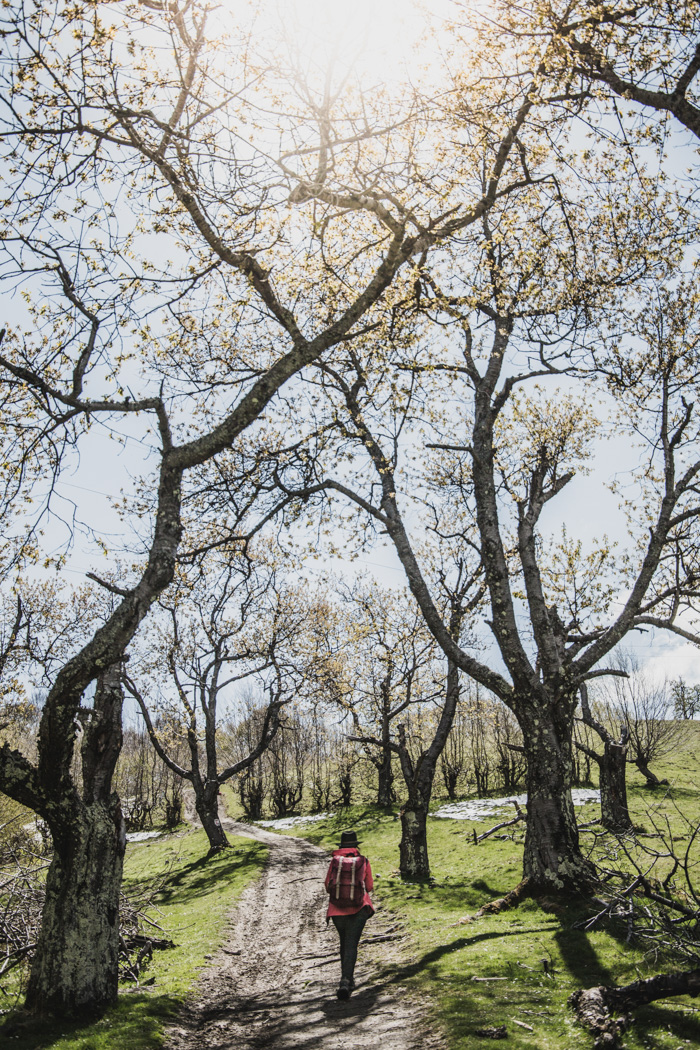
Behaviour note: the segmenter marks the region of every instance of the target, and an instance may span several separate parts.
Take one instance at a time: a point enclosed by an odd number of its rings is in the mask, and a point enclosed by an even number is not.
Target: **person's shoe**
[[[349,982],[349,989],[350,993],[354,992],[355,988],[356,987],[354,978],[351,978]]]
[[[336,995],[339,1000],[348,1000],[351,992],[351,982],[346,978],[342,978],[338,987]]]

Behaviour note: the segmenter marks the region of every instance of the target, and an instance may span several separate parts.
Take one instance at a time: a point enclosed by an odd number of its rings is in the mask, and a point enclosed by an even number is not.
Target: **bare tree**
[[[431,676],[410,674],[402,683],[404,694],[399,707],[404,719],[397,724],[396,735],[377,737],[358,730],[350,739],[367,746],[387,747],[398,756],[406,796],[400,811],[402,832],[399,848],[399,870],[404,877],[422,880],[428,879],[430,875],[427,835],[427,820],[438,763],[452,729],[460,693],[460,673],[456,664],[448,660],[446,674],[440,675],[433,660],[429,668]],[[467,610],[463,602],[463,595],[473,582],[469,574],[458,573],[455,589],[445,596],[450,608],[449,623],[452,636],[458,638]],[[430,738],[425,742],[422,732],[416,741],[411,741],[410,724],[416,713],[412,705],[420,705],[423,710],[431,704],[437,704],[437,719]]]
[[[459,701],[452,727],[448,736],[445,747],[440,757],[440,770],[447,796],[451,801],[456,798],[459,781],[467,771],[469,764],[469,738],[470,720],[465,709],[464,698],[462,694]]]
[[[306,624],[314,610],[308,594],[278,584],[276,569],[252,558],[252,550],[246,560],[222,565],[210,557],[200,567],[194,583],[184,579],[161,598],[162,621],[154,621],[145,663],[150,666],[150,685],[137,684],[132,674],[124,678],[128,689],[137,701],[153,746],[161,760],[194,790],[196,811],[209,840],[209,856],[230,845],[218,815],[218,797],[222,784],[255,763],[272,744],[278,730],[283,706],[295,695],[304,672],[303,639]],[[268,697],[255,742],[247,754],[221,768],[218,738],[221,714],[234,689],[243,688],[253,680]],[[183,764],[157,729],[151,709],[154,705],[170,713],[170,726],[176,720],[187,743],[190,764]],[[175,696],[164,695],[157,706],[148,700],[166,668]]]
[[[624,716],[620,717],[619,735],[617,739],[604,723],[595,717],[590,708],[587,685],[583,682],[580,689],[582,716],[581,721],[598,735],[603,745],[602,754],[577,739],[576,746],[598,765],[601,800],[601,823],[607,830],[617,833],[632,831],[632,823],[627,803],[626,766],[630,733],[629,726]]]
[[[653,789],[668,781],[658,779],[650,768],[650,764],[669,753],[680,741],[682,725],[670,718],[671,702],[666,681],[656,680],[636,663],[628,658],[629,674],[624,678],[615,678],[613,689],[609,690],[613,716],[623,724],[629,741],[628,745],[629,759],[646,779],[646,787]]]
[[[396,741],[394,729],[400,719],[405,718],[412,705],[423,704],[430,699],[431,688],[440,689],[432,682],[436,646],[410,596],[401,591],[393,592],[375,585],[355,586],[343,595],[345,610],[342,626],[345,632],[344,657],[344,679],[341,699],[342,709],[351,715],[355,737],[371,738],[375,743],[363,743],[364,753],[377,771],[377,805],[389,809],[395,801],[393,754]]]

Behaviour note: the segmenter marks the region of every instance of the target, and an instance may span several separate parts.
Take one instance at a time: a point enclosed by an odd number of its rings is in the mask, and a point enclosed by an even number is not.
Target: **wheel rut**
[[[352,1044],[391,1050],[441,1050],[444,1041],[427,1025],[425,1003],[396,984],[386,966],[394,959],[401,968],[395,941],[372,940],[383,935],[387,927],[380,912],[366,925],[356,971],[357,989],[346,1003],[334,998],[340,972],[337,934],[333,926],[325,924],[326,896],[323,885],[329,854],[303,839],[284,836],[227,820],[225,830],[264,842],[271,852],[262,877],[244,891],[229,919],[226,940],[200,978],[177,1022],[166,1031],[166,1050],[334,1050],[352,1039]]]

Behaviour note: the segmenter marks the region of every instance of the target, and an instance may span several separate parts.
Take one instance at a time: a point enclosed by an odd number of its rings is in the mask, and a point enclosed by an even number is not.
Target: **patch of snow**
[[[126,834],[126,838],[127,842],[139,842],[162,836],[165,832],[155,830],[149,831],[131,832]]]
[[[493,816],[512,805],[513,801],[517,801],[521,806],[525,806],[527,802],[527,794],[500,798],[489,798],[475,799],[457,803],[453,803],[442,806],[431,815],[441,819],[466,820],[480,821],[487,817]],[[576,788],[571,791],[574,806],[600,801],[600,792],[596,789],[586,789]]]
[[[597,789],[588,789],[576,788],[571,791],[572,797],[573,805],[581,805],[594,802],[600,802],[600,791]]]
[[[317,822],[336,815],[332,813],[321,813],[315,815],[297,816],[267,820],[254,821],[254,823],[259,826],[282,830],[295,827],[304,824]]]

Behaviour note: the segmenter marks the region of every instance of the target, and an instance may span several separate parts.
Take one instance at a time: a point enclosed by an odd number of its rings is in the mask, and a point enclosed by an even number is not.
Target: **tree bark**
[[[527,704],[521,708],[519,715],[527,761],[527,815],[523,874],[534,893],[586,892],[594,876],[594,870],[581,853],[570,787],[573,778],[572,719],[564,712],[557,714],[541,705]]]
[[[84,1013],[98,1013],[116,1001],[118,989],[119,897],[126,840],[124,822],[117,798],[110,804],[97,802],[75,813],[73,826],[55,845],[55,854],[48,873],[41,927],[26,997],[27,1008],[45,1015],[78,1016]]]
[[[394,776],[392,764],[392,752],[387,746],[383,750],[381,759],[376,764],[378,779],[377,806],[383,808],[390,808],[394,801],[394,792],[393,788]]]
[[[44,813],[53,835],[54,856],[48,872],[42,922],[28,987],[26,1007],[36,1012],[70,1016],[99,1012],[116,1000],[118,988],[119,898],[126,841],[125,825],[118,796],[111,789],[112,777],[122,744],[121,714],[123,697],[118,663],[100,675],[82,744],[83,798],[79,797],[71,781],[66,777],[61,799]]]
[[[600,776],[599,780],[601,796],[601,820],[603,827],[612,832],[618,833],[631,831],[633,827],[628,808],[626,788],[626,759],[627,747],[608,739],[604,746],[604,753],[598,761]]]
[[[208,784],[204,785],[198,784],[196,779],[192,780],[195,793],[195,808],[200,821],[209,841],[209,856],[230,847],[230,843],[222,826],[218,811],[218,796],[219,786],[218,782],[213,785]]]
[[[401,819],[402,835],[399,848],[400,858],[400,873],[405,878],[421,881],[427,880],[430,875],[430,870],[427,841],[427,819],[428,803],[416,800],[406,804],[401,811]]]

